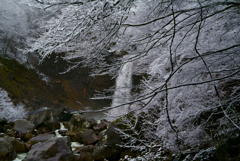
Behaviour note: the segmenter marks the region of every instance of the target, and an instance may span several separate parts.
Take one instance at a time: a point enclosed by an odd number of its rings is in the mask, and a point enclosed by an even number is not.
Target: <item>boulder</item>
[[[24,143],[13,137],[5,137],[6,140],[10,143],[11,143],[15,151],[19,153],[26,153],[28,151]]]
[[[68,122],[71,118],[73,114],[73,113],[76,111],[70,108],[64,107],[66,108],[63,108],[61,112],[59,114],[59,121],[62,122],[66,122],[64,121]]]
[[[21,138],[22,140],[26,142],[30,140],[30,139],[34,137],[34,135],[30,132],[29,131],[24,134],[23,135]]]
[[[83,141],[85,145],[95,144],[98,140],[99,140],[97,135],[96,135],[92,129],[89,129],[85,131],[82,136]]]
[[[131,113],[129,113],[129,114],[118,119],[111,123],[109,127],[106,131],[106,132],[101,134],[102,136],[100,140],[98,141],[94,147],[94,153],[93,151],[94,159],[97,160],[101,160],[101,161],[105,159],[110,160],[119,160],[121,156],[121,153],[123,149],[119,146],[117,145],[121,145],[123,142],[127,142],[130,140],[125,139],[123,140],[118,130],[118,129],[123,130],[128,134],[131,135],[131,130],[126,130],[130,128],[131,128],[125,121],[126,119],[131,121],[132,124],[138,124],[137,121],[137,116]]]
[[[23,161],[73,161],[74,159],[73,152],[72,154],[71,147],[71,142],[69,137],[64,137],[60,138],[56,137],[54,137],[50,139],[44,142],[43,142],[33,145],[31,149],[27,154]]]
[[[0,160],[3,161],[8,161],[13,160],[15,159],[17,155],[16,156],[16,151],[15,151],[13,146],[10,141],[5,138],[6,137],[1,137],[0,140]]]
[[[68,126],[68,130],[67,135],[68,137],[69,135],[72,140],[73,141],[83,143],[83,141],[82,136],[85,131],[91,128],[91,125],[83,115],[79,114],[74,114],[69,122]]]
[[[119,146],[116,145],[121,144],[122,139],[121,138],[121,137],[117,132],[114,126],[111,126],[105,133],[102,137],[102,139],[96,143],[95,148],[94,146],[94,151],[93,153],[94,159],[99,160],[105,160],[103,159],[112,160],[116,160],[120,159],[121,149]]]
[[[36,128],[38,129],[40,127],[46,127],[50,129],[51,131],[53,128],[53,117],[52,112],[50,108],[45,107],[43,108],[42,108],[29,114],[28,119],[30,121],[34,124],[35,124]]]
[[[78,159],[78,161],[93,161],[94,159],[93,154],[94,146],[92,145],[89,145],[81,147],[77,150],[79,150],[80,156]]]
[[[31,132],[34,128],[34,124],[33,124],[30,122],[26,120],[22,119],[20,120],[16,120],[14,123],[14,127],[12,128],[20,133],[24,134],[28,131]]]
[[[52,138],[53,136],[54,138],[54,134],[41,134],[37,135],[37,136],[30,139],[29,142],[31,145],[37,144],[37,143],[46,141]]]

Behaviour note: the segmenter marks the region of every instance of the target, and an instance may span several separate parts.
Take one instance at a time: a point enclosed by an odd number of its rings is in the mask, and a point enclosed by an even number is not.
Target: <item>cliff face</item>
[[[107,76],[93,78],[88,76],[90,69],[84,68],[78,68],[64,75],[60,75],[57,73],[68,65],[64,62],[60,61],[56,64],[53,63],[51,59],[48,60],[39,66],[37,66],[38,70],[48,76],[50,81],[48,82],[41,80],[38,75],[36,70],[29,69],[13,60],[6,59],[4,58],[0,58],[0,87],[7,91],[10,97],[15,104],[21,102],[25,104],[28,110],[32,111],[44,106],[51,107],[55,113],[61,109],[61,108],[66,107],[72,108],[76,110],[83,109],[82,104],[85,107],[89,107],[93,109],[98,109],[111,104],[111,100],[92,100],[89,98],[93,97],[96,91],[100,91],[105,88],[108,88],[114,85],[114,80],[112,80]],[[75,101],[79,101],[82,105],[81,105]]]

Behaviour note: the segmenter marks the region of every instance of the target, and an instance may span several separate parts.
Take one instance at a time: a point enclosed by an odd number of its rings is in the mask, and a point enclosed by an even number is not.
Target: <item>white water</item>
[[[55,131],[56,137],[63,137],[61,136],[63,135],[59,134],[59,130],[68,130],[64,127],[63,123],[60,123],[60,129],[56,129]]]
[[[17,158],[12,161],[22,161],[26,155],[28,153],[18,153],[17,156]]]
[[[55,131],[56,135],[56,137],[63,137],[61,136],[63,135],[59,134],[59,130],[69,130],[67,129],[66,129],[64,125],[62,124],[64,123],[60,123],[60,129],[56,129]],[[76,148],[84,146],[84,145],[77,142],[71,142],[71,147],[73,152]]]
[[[133,64],[132,62],[128,62],[124,64],[116,80],[116,86],[115,91],[113,97],[112,103],[112,107],[113,107],[129,102],[131,99],[132,80],[132,72]],[[129,105],[125,105],[118,108],[116,108],[110,111],[109,114],[113,116],[119,116],[128,112],[129,110]],[[130,58],[130,56],[126,55],[125,58]]]

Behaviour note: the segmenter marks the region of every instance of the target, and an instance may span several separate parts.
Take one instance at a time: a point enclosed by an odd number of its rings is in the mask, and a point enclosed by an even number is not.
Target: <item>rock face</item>
[[[23,160],[24,161],[73,161],[74,159],[73,152],[72,154],[71,147],[71,142],[69,137],[64,137],[60,138],[54,137],[44,142],[33,145],[31,149]]]
[[[0,139],[0,160],[3,161],[8,161],[12,160],[16,158],[16,153],[13,146],[6,138],[2,137]]]
[[[83,115],[79,114],[74,114],[69,122],[68,126],[68,130],[67,135],[71,137],[72,141],[76,141],[77,142],[83,143],[83,139],[82,136],[85,131],[91,128],[91,125]]]
[[[37,129],[41,127],[46,127],[50,130],[48,131],[52,130],[53,126],[53,117],[51,109],[45,107],[43,108],[42,108],[38,110],[31,113],[30,114],[28,117],[28,120],[32,122],[33,122],[33,125],[34,123]]]
[[[14,127],[12,128],[20,133],[24,134],[28,131],[30,131],[31,132],[34,128],[34,124],[30,123],[29,121],[25,120],[21,119],[23,120],[16,120],[14,123]]]

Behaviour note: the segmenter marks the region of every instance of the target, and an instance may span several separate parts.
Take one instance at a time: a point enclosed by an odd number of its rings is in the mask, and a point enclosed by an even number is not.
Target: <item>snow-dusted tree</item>
[[[109,74],[116,76],[127,62],[133,62],[133,72],[137,75],[145,74],[141,86],[142,90],[129,101],[124,103],[132,105],[130,109],[139,115],[138,122],[141,122],[141,129],[132,128],[134,136],[121,131],[124,137],[131,140],[122,146],[139,148],[143,146],[148,150],[155,149],[156,153],[160,154],[162,148],[183,150],[189,147],[196,150],[202,142],[213,139],[217,140],[231,131],[239,130],[239,86],[240,56],[239,29],[240,18],[239,1],[231,0],[106,0],[100,1],[96,0],[90,1],[85,0],[59,1],[52,1],[36,0],[42,8],[60,11],[58,15],[45,22],[44,27],[48,31],[32,44],[32,50],[37,50],[43,59],[52,53],[66,53],[65,59],[71,64],[69,70],[79,65],[85,65],[93,68],[93,76],[97,74]],[[213,127],[215,123],[218,126],[209,131],[207,127]],[[125,119],[126,123],[130,125],[131,121]],[[121,105],[102,110],[120,107],[121,111]],[[127,57],[123,55],[132,55]],[[218,130],[222,132],[217,134]]]
[[[19,103],[19,104],[15,106],[9,97],[7,92],[1,88],[0,89],[0,121],[5,120],[9,122],[16,121],[14,120],[26,118],[27,114],[27,113],[23,104]],[[0,63],[0,67],[1,69],[1,65]]]

